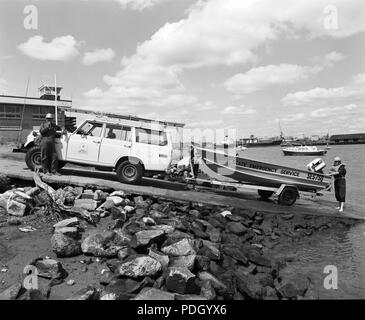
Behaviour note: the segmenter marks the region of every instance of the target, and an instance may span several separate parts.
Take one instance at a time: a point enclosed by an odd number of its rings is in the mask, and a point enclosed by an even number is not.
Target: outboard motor
[[[323,169],[326,165],[324,161],[320,158],[315,158],[317,159],[312,160],[307,166],[308,171],[319,173],[322,173],[323,175]]]

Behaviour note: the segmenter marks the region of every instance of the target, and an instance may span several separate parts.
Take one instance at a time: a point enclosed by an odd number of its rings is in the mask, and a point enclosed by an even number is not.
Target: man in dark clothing
[[[41,140],[40,144],[41,150],[41,160],[43,171],[46,175],[53,174],[59,175],[58,170],[58,159],[55,147],[55,140],[57,132],[62,129],[53,122],[54,118],[52,114],[48,113],[46,116],[46,120],[40,127],[39,131],[41,135]]]
[[[345,200],[346,192],[346,182],[345,177],[346,173],[345,164],[340,161],[342,160],[338,157],[335,157],[333,166],[330,170],[330,175],[334,176],[335,195],[336,199],[339,203],[339,207],[336,208],[340,211],[338,212],[343,212]]]

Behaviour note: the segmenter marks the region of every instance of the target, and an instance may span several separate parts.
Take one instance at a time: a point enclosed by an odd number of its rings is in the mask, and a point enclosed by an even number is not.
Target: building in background
[[[57,111],[58,124],[62,127],[66,125],[65,111],[72,107],[72,100],[62,100],[60,96],[62,87],[57,87],[44,85],[39,88],[39,98],[32,97],[14,96],[0,95],[0,142],[18,143],[23,142],[31,131],[38,129],[40,125],[44,120],[46,114],[49,113],[55,114],[55,105],[57,105],[58,113]],[[54,100],[57,95],[57,101]]]

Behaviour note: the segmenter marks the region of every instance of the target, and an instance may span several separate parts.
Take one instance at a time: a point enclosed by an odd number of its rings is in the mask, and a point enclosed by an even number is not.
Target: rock
[[[160,244],[164,241],[165,237],[165,233],[161,230],[143,230],[134,234],[131,240],[130,245],[132,248],[136,248],[149,245],[153,243],[160,243]]]
[[[55,231],[60,228],[69,227],[74,227],[79,225],[79,221],[78,218],[74,217],[73,218],[67,219],[65,219],[53,225],[53,227]]]
[[[201,285],[201,296],[202,296],[208,300],[214,300],[216,297],[216,293],[213,286],[211,281],[209,280],[205,280],[207,281],[203,281]]]
[[[269,286],[267,286],[263,288],[263,299],[266,300],[277,300],[279,299],[277,295],[277,293],[275,289]]]
[[[65,235],[66,236],[76,239],[78,239],[80,236],[79,231],[77,227],[65,227],[61,228],[57,228],[56,231],[57,233],[61,233]]]
[[[195,293],[197,289],[195,283],[195,275],[192,273],[186,268],[178,268],[172,267],[168,269],[166,279],[166,288],[171,291],[174,292],[182,294],[189,293]]]
[[[231,232],[237,235],[241,235],[245,233],[247,230],[247,228],[240,223],[238,222],[228,222],[226,225],[226,230],[229,232]]]
[[[129,256],[129,247],[123,247],[125,248],[121,248],[118,252],[117,257],[118,255],[118,259],[123,260],[127,257]]]
[[[194,254],[192,255],[188,255],[184,256],[174,257],[171,259],[170,267],[185,268],[186,268],[190,271],[192,271],[195,265],[195,263],[196,255]]]
[[[3,300],[15,300],[18,296],[22,288],[22,284],[20,283],[15,283],[0,293],[0,301]]]
[[[100,296],[100,292],[97,289],[90,286],[89,287],[82,289],[75,294],[72,298],[66,299],[69,300],[98,300]]]
[[[191,243],[191,240],[185,238],[169,246],[164,247],[160,250],[164,253],[169,255],[170,256],[182,256],[187,255],[196,254],[196,252],[193,247]]]
[[[246,275],[240,274],[237,273],[237,286],[239,291],[244,295],[252,299],[258,299],[262,298],[262,294],[263,294],[262,290],[263,286],[260,282],[260,278],[250,274]]]
[[[150,248],[149,252],[149,256],[150,256],[156,260],[160,262],[161,265],[163,270],[164,270],[168,267],[170,260],[168,256],[169,255],[164,255],[163,253],[159,252],[158,251],[151,248]]]
[[[213,287],[218,293],[223,294],[227,291],[227,286],[221,281],[210,273],[205,271],[203,271],[198,273],[198,279],[204,282],[205,281],[210,281]]]
[[[96,190],[93,195],[93,200],[98,201],[105,201],[109,195],[109,194],[100,190]]]
[[[16,226],[22,224],[22,221],[20,217],[10,216],[9,216],[7,220],[7,224],[10,226]]]
[[[102,285],[107,285],[111,283],[113,279],[115,279],[116,276],[115,275],[113,272],[105,270],[102,274],[100,278],[99,283]]]
[[[112,258],[117,256],[119,250],[123,248],[122,246],[116,246],[114,240],[118,239],[117,238],[117,234],[114,232],[106,232],[102,233],[98,233],[90,235],[86,238],[84,240],[81,245],[82,252],[86,254],[90,254],[95,256],[100,257]]]
[[[308,277],[302,274],[298,274],[296,275],[288,278],[284,278],[281,283],[279,287],[277,289],[281,296],[289,299],[293,299],[298,297],[303,297],[308,289],[310,285],[310,281]]]
[[[58,257],[70,257],[77,256],[81,254],[81,247],[80,242],[75,239],[64,234],[59,232],[57,232],[52,236],[51,241],[51,246],[53,251],[57,256]]]
[[[249,252],[248,250],[247,256],[249,260],[257,265],[263,266],[266,267],[271,267],[272,265],[271,260],[265,256],[260,254],[258,251],[254,250],[250,250]]]
[[[249,261],[246,255],[247,251],[242,249],[244,248],[242,246],[224,245],[223,250],[224,254],[236,260],[242,264],[247,266]]]
[[[189,213],[188,211],[189,215],[196,217],[194,218],[199,218],[200,216],[200,212],[198,210],[192,209],[194,210],[190,210]]]
[[[195,263],[197,270],[202,271],[208,271],[210,268],[210,260],[207,256],[203,255],[197,255],[195,261],[196,261]]]
[[[111,197],[116,196],[120,197],[125,198],[126,196],[125,192],[121,190],[115,190],[117,191],[113,191],[110,195]]]
[[[124,223],[125,222],[127,218],[126,216],[126,212],[123,208],[119,207],[117,207],[113,205],[110,210],[112,219],[117,220],[118,220]]]
[[[167,234],[170,234],[174,232],[175,228],[173,226],[162,224],[158,224],[160,225],[155,225],[151,227],[151,230],[160,230]]]
[[[19,299],[20,300],[46,300],[46,299],[40,290],[36,289],[29,289],[31,290],[27,290]]]
[[[218,228],[211,228],[213,229],[208,229],[206,232],[208,233],[210,241],[220,243],[222,239],[221,234]]]
[[[174,300],[175,298],[175,294],[164,291],[154,288],[145,288],[133,299],[136,300]]]
[[[73,286],[75,284],[75,280],[71,279],[69,280],[68,280],[66,284],[70,286]]]
[[[199,250],[198,252],[200,255],[204,255],[208,257],[209,259],[213,260],[217,260],[217,261],[221,259],[221,255],[220,251],[215,244],[211,242],[206,240],[202,240],[202,246]]]
[[[150,217],[143,217],[142,222],[143,220],[143,223],[149,226],[153,226],[157,224],[156,223],[155,220]]]
[[[118,246],[125,246],[129,244],[131,240],[131,237],[125,232],[120,228],[118,228],[113,230],[114,234],[115,232],[115,236],[113,240],[113,243]]]
[[[135,210],[136,209],[132,206],[127,205],[123,207],[125,208],[124,209],[127,214],[130,214],[134,212]]]
[[[119,274],[122,275],[134,278],[149,276],[155,276],[161,271],[162,267],[161,263],[151,257],[147,256],[140,256],[123,263],[119,268]]]
[[[282,219],[286,220],[290,220],[294,218],[294,214],[283,214],[285,215],[281,215]]]
[[[224,211],[219,214],[224,217],[225,217],[229,215],[231,215],[233,214],[229,211]]]
[[[123,204],[124,203],[124,199],[122,197],[116,196],[111,196],[107,197],[106,201],[112,201],[114,205],[115,206],[119,206]]]
[[[149,206],[148,202],[145,201],[142,196],[136,196],[138,197],[134,197],[134,199],[133,199],[137,208],[148,208]]]
[[[76,199],[74,202],[74,208],[77,209],[82,209],[90,211],[95,211],[97,207],[97,201],[96,201],[92,199]]]
[[[25,204],[19,202],[14,200],[9,200],[7,204],[7,208],[6,208],[9,215],[17,216],[21,217],[25,215],[26,209],[27,208]]]
[[[192,294],[188,294],[182,295],[180,294],[176,294],[175,297],[176,300],[191,300],[195,301],[200,300],[207,300],[206,298],[200,295]]]

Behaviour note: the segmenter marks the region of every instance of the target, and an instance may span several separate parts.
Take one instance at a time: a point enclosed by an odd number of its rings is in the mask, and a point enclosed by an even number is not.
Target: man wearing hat
[[[334,180],[335,194],[336,199],[339,203],[339,207],[336,208],[339,209],[339,212],[343,212],[344,205],[345,201],[346,189],[346,182],[345,177],[346,173],[345,164],[341,161],[340,157],[336,157],[335,156],[333,165],[330,170],[329,174],[333,176],[334,176],[335,182]]]
[[[53,174],[59,175],[58,170],[58,159],[55,147],[55,140],[57,132],[62,129],[54,123],[54,118],[53,114],[49,113],[46,116],[45,120],[40,127],[39,131],[41,135],[40,148],[41,146],[41,160],[43,172],[48,175]]]

